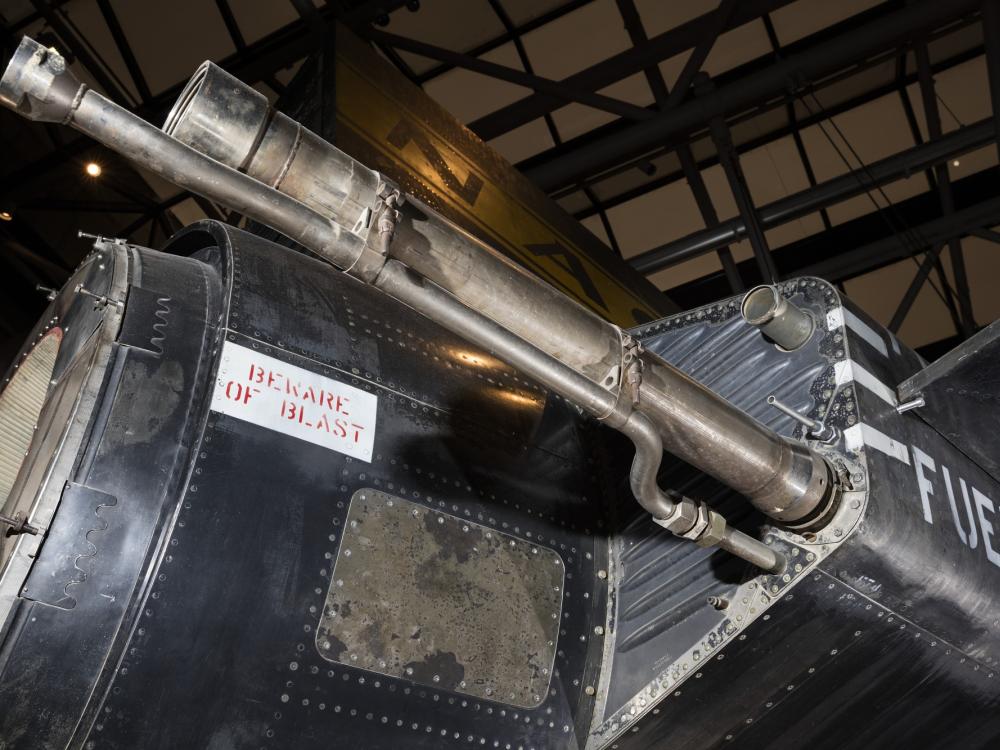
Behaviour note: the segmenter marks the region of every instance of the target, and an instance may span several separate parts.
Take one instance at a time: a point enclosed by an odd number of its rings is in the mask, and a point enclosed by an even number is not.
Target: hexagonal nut
[[[717,544],[722,540],[727,524],[725,519],[722,515],[710,510],[707,527],[701,536],[696,541],[697,545],[704,547],[713,546]]]
[[[688,534],[700,525],[701,506],[697,505],[689,499],[683,498],[676,506],[670,517],[663,519],[652,519],[659,525],[669,530],[676,535],[691,538]]]

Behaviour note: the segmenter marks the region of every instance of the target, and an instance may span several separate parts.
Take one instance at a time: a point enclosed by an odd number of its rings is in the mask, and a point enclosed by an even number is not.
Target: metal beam
[[[818,233],[773,250],[772,255],[783,278],[807,275],[820,276],[835,283],[869,272],[921,252],[956,236],[960,237],[982,227],[1000,226],[1000,198],[982,200],[983,196],[995,196],[1000,179],[1000,167],[992,167],[953,182],[956,212],[951,218],[942,216],[937,196],[928,191],[895,204],[895,211],[900,223],[910,228],[910,235],[921,238],[915,243],[903,238],[888,225],[881,214],[870,213],[835,226],[831,231]],[[722,273],[713,273],[669,290],[669,296],[684,308],[702,304],[704,300],[722,298],[728,291]],[[760,277],[753,259],[739,263],[740,272],[749,283],[756,283]]]
[[[908,50],[904,48],[897,57],[896,66],[896,79],[898,83],[898,93],[911,134],[916,145],[920,145],[924,142],[912,104],[908,89],[905,84]],[[944,298],[956,332],[962,331],[961,318],[942,262],[940,258],[940,248],[936,248],[935,257],[933,261],[935,271],[942,288]],[[907,300],[908,295],[905,295],[897,309],[895,317],[900,315],[900,320],[897,326],[902,324],[902,320],[912,302]],[[933,169],[929,168],[923,171],[931,189],[937,190],[937,182]]]
[[[736,204],[762,278],[765,283],[771,284],[778,280],[778,275],[755,207],[728,127],[723,117],[716,115],[709,120],[709,130],[730,189]],[[708,76],[700,73],[694,85],[698,99],[712,94],[715,88]]]
[[[930,140],[941,138],[942,130],[936,92],[931,70],[928,46],[926,41],[915,45],[915,50],[921,94]],[[963,252],[959,238],[954,237],[949,240],[949,251],[955,282],[961,327],[960,332],[967,337],[976,329]],[[943,215],[948,216],[955,210],[947,161],[935,166],[938,193],[941,201]]]
[[[706,227],[716,227],[720,221],[689,144],[684,143],[679,145],[676,151],[683,172]],[[651,65],[643,71],[658,108],[663,111],[680,102],[683,92],[672,98],[658,65]],[[617,0],[619,10],[633,46],[641,46],[648,42],[644,26],[633,0]],[[745,288],[728,244],[715,250],[733,293],[739,293]],[[695,50],[688,61],[697,56],[703,60],[718,34],[702,41],[700,47],[705,47],[704,51]],[[731,14],[731,8],[727,7],[716,12],[720,31]],[[683,71],[677,81],[686,88],[690,86],[690,80],[685,83]],[[604,209],[598,206],[602,216],[606,214]]]
[[[133,233],[137,231],[149,222],[154,221],[165,211],[192,197],[190,192],[184,191],[173,196],[151,207],[144,213],[135,220],[121,229],[115,232],[115,236],[129,238]]]
[[[868,165],[863,172],[851,172],[761,207],[758,212],[762,226],[766,229],[800,218],[822,208],[867,192],[881,185],[907,177],[914,173],[989,144],[995,138],[992,118],[959,129],[926,144],[920,145]],[[742,219],[736,218],[722,223],[716,227],[700,231],[648,251],[631,259],[630,264],[640,272],[649,274],[742,239],[746,236],[746,228]]]
[[[898,332],[924,284],[938,264],[940,253],[945,245],[937,245],[927,251],[916,272],[913,279],[904,294],[888,325],[888,329],[894,334]]]
[[[910,257],[913,249],[900,241],[898,236],[892,235],[846,252],[822,262],[806,267],[794,275],[809,275],[835,279],[851,278],[892,262]],[[913,227],[913,231],[928,245],[943,243],[968,234],[972,229],[1000,223],[1000,197],[993,197],[947,216],[943,216]]]
[[[572,0],[535,17],[516,27],[507,29],[504,34],[499,35],[465,52],[470,57],[479,57],[556,20],[594,2],[594,0]],[[457,67],[444,62],[416,76],[416,84],[421,85]]]
[[[109,0],[98,0],[98,5],[118,50],[140,97],[140,101],[145,102],[153,97],[125,33]]]
[[[996,244],[1000,244],[1000,232],[998,232],[986,227],[980,227],[970,231],[970,234]]]
[[[863,93],[826,107],[821,111],[798,119],[797,128],[804,129],[888,95],[896,93],[900,84],[896,81],[888,81]],[[682,170],[676,169],[602,200],[602,207],[607,209],[684,178]],[[559,153],[567,153],[573,148],[620,131],[625,122],[617,121],[571,141],[566,148],[549,150],[514,166],[526,172],[531,166],[542,163]],[[738,144],[741,150],[748,151],[767,145],[780,138],[792,135],[794,128],[788,123]],[[982,56],[984,50],[980,44],[936,62],[933,66],[934,73],[945,71]],[[766,105],[727,120],[732,129],[751,120],[777,106],[784,106],[792,99],[790,95],[772,105]],[[582,181],[586,185],[599,185],[608,179],[635,168],[636,162],[631,162],[607,172],[595,178]],[[684,141],[675,138],[662,148],[644,157],[645,161],[661,156],[677,148]],[[867,68],[861,67],[823,80],[822,86],[835,85]],[[718,77],[720,84],[742,79],[742,67]],[[715,155],[707,155],[698,161],[699,168],[703,170],[719,163]],[[575,188],[567,188],[551,194],[557,199],[572,193]],[[573,215],[580,221],[592,214],[584,208]],[[908,85],[917,81],[915,72],[907,75],[903,83]]]
[[[916,33],[937,27],[978,9],[979,0],[954,0],[945,4],[935,0],[925,0],[882,17],[861,28],[805,50],[740,81],[720,88],[709,97],[683,105],[645,121],[631,125],[613,137],[600,139],[585,147],[532,168],[525,174],[542,189],[551,192],[655,149],[665,140],[697,128],[712,117],[731,115],[785,94],[790,84],[801,85],[855,65],[866,57],[903,43]]]
[[[817,182],[811,162],[802,139],[795,108],[795,103],[792,99],[785,103],[786,116],[798,157],[810,187],[815,187]],[[784,52],[775,28],[769,14],[764,14],[761,19],[777,62],[784,58]],[[824,228],[829,230],[832,226],[826,208],[821,208],[819,212]]]
[[[246,47],[246,43],[241,30],[229,4],[227,0],[215,0],[217,8],[229,35],[237,51],[243,51]]]
[[[468,55],[441,48],[421,41],[374,29],[366,29],[363,34],[370,40],[384,44],[395,49],[450,63],[458,67],[512,83],[558,98],[564,102],[576,102],[633,120],[646,120],[652,117],[653,113],[644,108],[581,88],[573,85],[544,78]]]
[[[999,133],[1000,131],[1000,4],[993,0],[983,0],[982,10],[984,42],[986,47],[986,58],[989,80],[989,87],[993,117]],[[997,147],[1000,156],[1000,140],[998,140]]]
[[[717,20],[714,10],[654,37],[642,46],[635,46],[564,79],[563,83],[585,90],[597,91],[694,47],[709,33]],[[563,105],[560,99],[537,92],[469,124],[470,129],[484,140],[489,140],[535,119]],[[742,25],[768,12],[789,4],[795,0],[743,0],[737,7],[726,30]]]

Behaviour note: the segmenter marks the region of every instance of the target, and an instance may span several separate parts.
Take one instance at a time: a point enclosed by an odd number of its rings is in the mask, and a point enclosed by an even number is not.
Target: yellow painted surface
[[[662,315],[591,258],[569,238],[552,226],[527,204],[495,182],[487,173],[455,149],[408,106],[382,89],[376,79],[345,57],[338,57],[336,80],[338,132],[348,127],[354,136],[366,142],[385,158],[415,175],[480,237],[543,279],[603,317],[622,326],[631,326],[645,317],[656,319]]]

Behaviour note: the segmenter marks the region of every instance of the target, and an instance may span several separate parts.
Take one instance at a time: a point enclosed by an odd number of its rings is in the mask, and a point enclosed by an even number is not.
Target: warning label
[[[367,462],[371,461],[376,425],[377,397],[368,392],[281,361],[226,340],[223,349],[211,405],[212,410],[313,443]]]

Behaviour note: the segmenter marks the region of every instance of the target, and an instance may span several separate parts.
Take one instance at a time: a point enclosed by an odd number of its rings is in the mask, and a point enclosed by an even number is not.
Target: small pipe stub
[[[745,295],[741,304],[741,314],[747,323],[760,329],[764,336],[785,351],[794,351],[806,343],[812,335],[815,325],[812,316],[794,305],[783,296],[778,288],[772,285],[761,285],[752,289]]]

